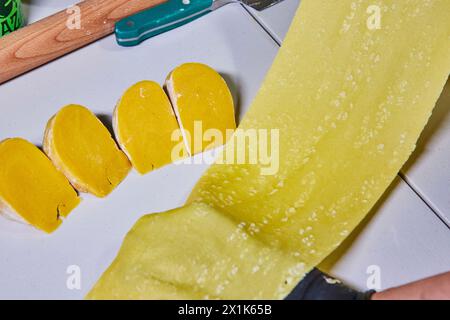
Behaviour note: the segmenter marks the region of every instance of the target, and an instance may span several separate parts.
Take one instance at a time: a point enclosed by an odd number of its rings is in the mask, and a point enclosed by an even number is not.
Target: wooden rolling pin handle
[[[82,47],[114,32],[114,27],[116,22],[128,16],[162,3],[167,0],[86,0],[70,8],[43,19],[18,30],[0,39],[0,84],[64,55]]]

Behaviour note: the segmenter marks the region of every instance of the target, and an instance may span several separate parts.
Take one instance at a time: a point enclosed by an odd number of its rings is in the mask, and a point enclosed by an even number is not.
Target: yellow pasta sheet
[[[187,206],[170,212],[146,216],[140,220],[127,236],[116,259],[89,294],[88,298],[204,298],[243,299],[256,298],[277,299],[284,298],[302,277],[335,249],[365,216],[389,185],[411,153],[449,74],[450,68],[450,1],[396,0],[351,1],[303,0],[284,43],[260,91],[241,124],[240,129],[279,130],[279,143],[272,141],[271,146],[279,147],[279,165],[276,174],[261,174],[264,165],[217,164],[212,166],[201,179],[191,195]],[[231,142],[225,149],[234,148]]]

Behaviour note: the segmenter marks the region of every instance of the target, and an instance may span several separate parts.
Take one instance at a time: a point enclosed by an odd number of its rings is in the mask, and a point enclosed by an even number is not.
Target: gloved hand
[[[312,269],[286,299],[289,300],[380,300],[450,300],[450,272],[445,273],[408,284],[394,288],[379,292],[372,291],[362,292],[357,291],[346,286],[339,281],[329,276],[317,269]]]
[[[341,282],[315,268],[310,272],[309,272],[291,293],[286,299],[289,300],[370,300],[371,296],[376,292],[374,291],[360,292],[345,285]]]

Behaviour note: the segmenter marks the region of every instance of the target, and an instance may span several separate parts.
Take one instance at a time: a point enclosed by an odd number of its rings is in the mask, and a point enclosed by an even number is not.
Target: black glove
[[[286,298],[286,300],[369,300],[375,291],[360,292],[348,287],[331,277],[323,273],[319,270],[315,268],[305,276],[301,282],[296,287]]]

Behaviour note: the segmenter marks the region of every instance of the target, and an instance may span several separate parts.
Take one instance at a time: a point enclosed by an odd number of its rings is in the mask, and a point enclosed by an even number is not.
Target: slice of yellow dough
[[[142,174],[163,166],[172,162],[172,152],[179,142],[172,138],[172,134],[179,129],[177,121],[169,100],[163,89],[157,83],[150,81],[142,81],[132,86],[126,91],[117,105],[114,113],[113,120],[114,129],[116,137],[121,148],[128,156],[136,170]]]
[[[201,179],[191,195],[190,205],[171,212],[143,217],[129,233],[117,258],[94,288],[89,297],[101,299],[118,297],[167,298],[279,299],[285,297],[303,276],[333,251],[361,221],[387,188],[411,153],[450,72],[450,1],[388,0],[366,1],[342,0],[302,0],[287,37],[257,97],[240,125],[241,129],[279,129],[279,171],[273,175],[261,175],[262,165],[213,165]],[[377,26],[377,11],[381,16],[381,25]]]
[[[59,170],[64,173],[77,190],[94,194],[99,197],[103,197],[109,194],[127,175],[131,167],[130,163],[125,154],[119,149],[107,129],[95,115],[85,107],[77,105],[68,105],[60,110],[48,123],[44,140],[44,150]]]
[[[213,69],[203,64],[197,63],[186,63],[176,68],[170,73],[166,82],[166,87],[185,139],[186,146],[191,155],[222,145],[226,142],[227,130],[234,130],[236,126],[233,99],[229,89],[224,79]],[[207,131],[214,128],[221,135],[216,135]],[[210,134],[210,138],[203,139],[203,134]]]
[[[87,298],[94,299],[213,299],[225,297],[230,299],[246,297],[255,297],[255,287],[260,288],[257,297],[269,297],[274,290],[283,292],[289,284],[284,281],[303,269],[303,265],[296,265],[296,258],[275,249],[266,246],[242,228],[236,228],[236,222],[216,210],[201,204],[194,204],[187,207],[159,214],[149,215],[139,220],[128,235],[119,253],[119,258],[115,260]],[[235,284],[230,286],[231,281]]]
[[[76,192],[64,175],[57,170],[43,152],[28,141],[18,138],[4,140],[0,144],[0,212],[9,218],[30,224],[48,233],[53,232],[61,223],[61,218],[67,216],[80,202]]]

